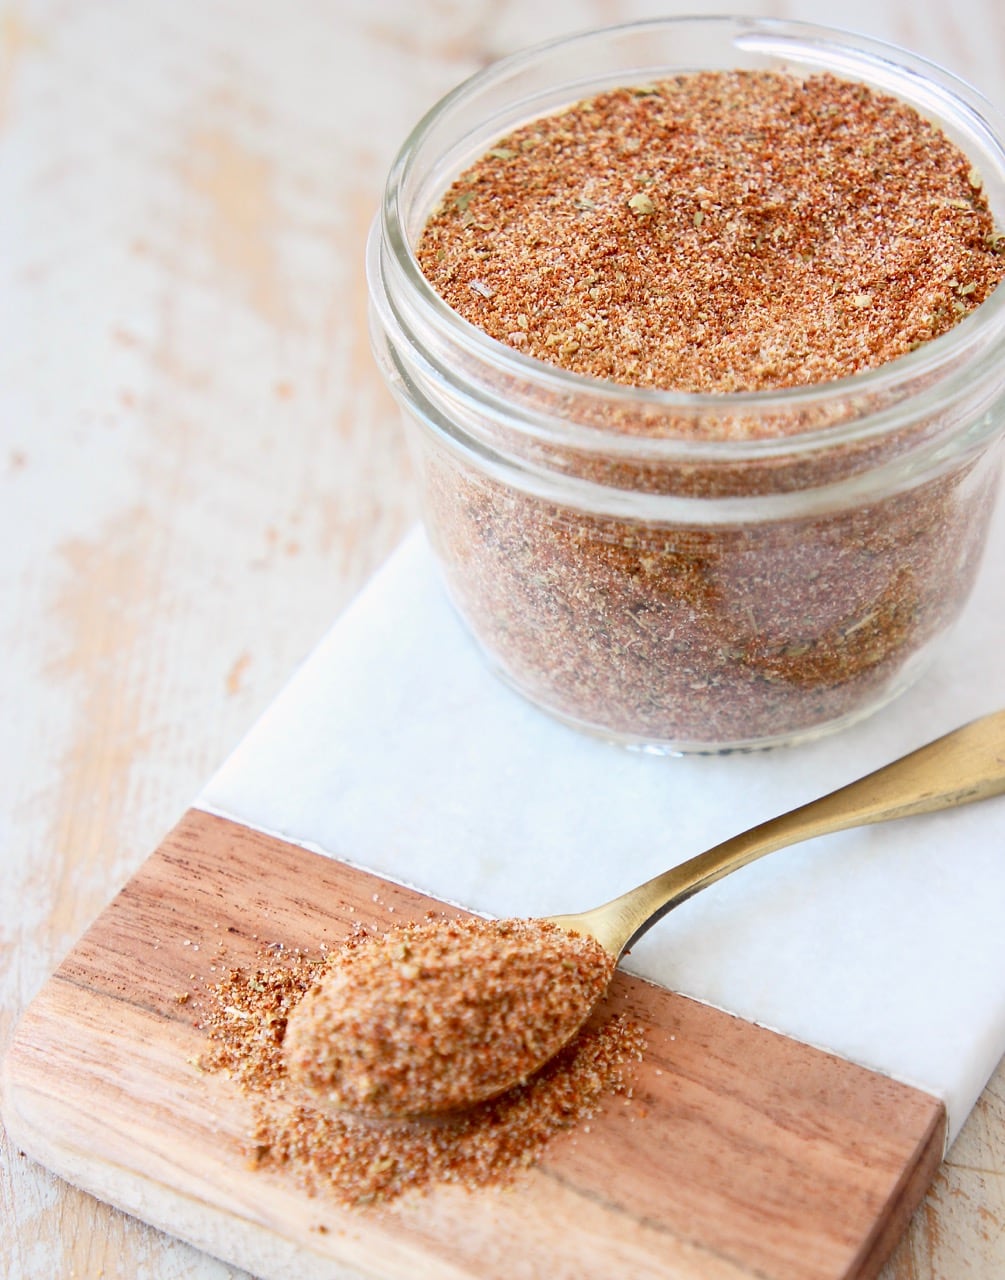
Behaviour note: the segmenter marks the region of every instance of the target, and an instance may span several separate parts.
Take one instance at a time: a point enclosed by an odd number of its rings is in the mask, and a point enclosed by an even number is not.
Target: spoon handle
[[[580,920],[580,928],[594,935],[612,953],[619,954],[665,914],[707,886],[770,852],[811,838],[844,829],[959,806],[1005,792],[1005,713],[1004,709],[978,719],[841,788],[754,827],[690,859],[594,911],[564,920]]]

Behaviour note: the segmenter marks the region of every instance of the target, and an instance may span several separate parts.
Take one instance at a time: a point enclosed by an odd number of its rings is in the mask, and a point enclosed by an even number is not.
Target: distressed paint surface
[[[0,0],[0,544],[1,758],[0,1041],[64,952],[154,845],[416,514],[396,412],[368,356],[362,248],[387,165],[412,123],[440,94],[485,62],[542,36],[664,12],[662,2],[441,0],[418,6],[399,0],[242,1],[150,0]],[[5,1145],[0,1170],[0,1273],[11,1278],[144,1277],[220,1280],[232,1271],[59,1183]],[[1005,1274],[1005,1070],[999,1069],[950,1154],[883,1280],[987,1280]],[[840,23],[903,43],[953,68],[1000,102],[1005,81],[1005,13],[998,0],[846,1]],[[822,1],[746,3],[731,8],[827,21],[832,12]]]

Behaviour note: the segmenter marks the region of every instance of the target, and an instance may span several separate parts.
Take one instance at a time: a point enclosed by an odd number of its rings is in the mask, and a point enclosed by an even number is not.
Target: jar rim
[[[981,92],[938,64],[893,44],[838,28],[792,20],[719,14],[669,16],[585,30],[535,44],[483,67],[446,94],[420,119],[401,146],[389,174],[379,216],[383,236],[414,299],[456,349],[502,373],[561,397],[580,397],[609,406],[683,414],[795,413],[810,410],[838,397],[861,399],[879,396],[905,384],[929,383],[965,363],[968,378],[974,377],[973,360],[988,365],[996,353],[986,348],[1005,340],[1005,281],[976,309],[943,334],[888,362],[838,379],[786,387],[724,392],[693,392],[620,383],[575,372],[524,354],[491,336],[450,307],[424,276],[406,230],[401,194],[419,148],[446,113],[459,107],[494,81],[502,81],[538,59],[588,41],[686,25],[734,27],[742,47],[799,56],[801,60],[869,82],[866,71],[915,108],[921,85],[931,101],[951,110],[955,122],[996,161],[1000,179],[1005,183],[1005,117]],[[819,444],[823,436],[831,443],[860,421],[821,426],[781,437],[691,440],[673,436],[626,437],[624,432],[592,426],[580,428],[594,445],[614,439],[632,440],[634,447],[697,445],[702,452],[740,444],[759,452]],[[894,89],[895,80],[915,89],[915,95]],[[587,80],[567,87],[588,92]],[[655,64],[637,71],[660,74]]]

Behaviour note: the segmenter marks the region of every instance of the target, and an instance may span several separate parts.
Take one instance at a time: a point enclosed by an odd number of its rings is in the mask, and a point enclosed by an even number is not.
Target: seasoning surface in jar
[[[603,93],[510,133],[455,181],[422,234],[416,254],[424,274],[452,308],[493,337],[534,357],[584,375],[632,385],[696,392],[737,392],[832,381],[893,360],[947,330],[987,298],[1005,268],[979,173],[956,145],[906,103],[828,74],[800,79],[782,72],[701,72]]]
[[[617,741],[664,751],[713,751],[793,742],[849,724],[894,698],[926,668],[974,586],[998,483],[1005,416],[1005,239],[995,223],[1005,210],[1005,121],[962,83],[899,49],[825,29],[769,20],[681,18],[586,33],[489,67],[436,107],[411,136],[393,169],[368,254],[375,354],[403,407],[417,462],[426,527],[453,602],[493,668],[533,702],[572,725]],[[651,68],[651,80],[617,87],[619,68]]]

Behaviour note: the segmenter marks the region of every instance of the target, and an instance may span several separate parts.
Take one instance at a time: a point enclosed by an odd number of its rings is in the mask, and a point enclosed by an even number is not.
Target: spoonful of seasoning
[[[525,1081],[576,1035],[605,991],[622,954],[667,912],[719,879],[780,848],[843,829],[955,807],[1005,792],[1005,709],[968,724],[846,786],[741,833],[593,910],[545,919],[439,919],[402,927],[351,946],[338,955],[324,978],[291,1012],[283,1044],[288,1074],[322,1104],[377,1121],[427,1117],[471,1107]]]

